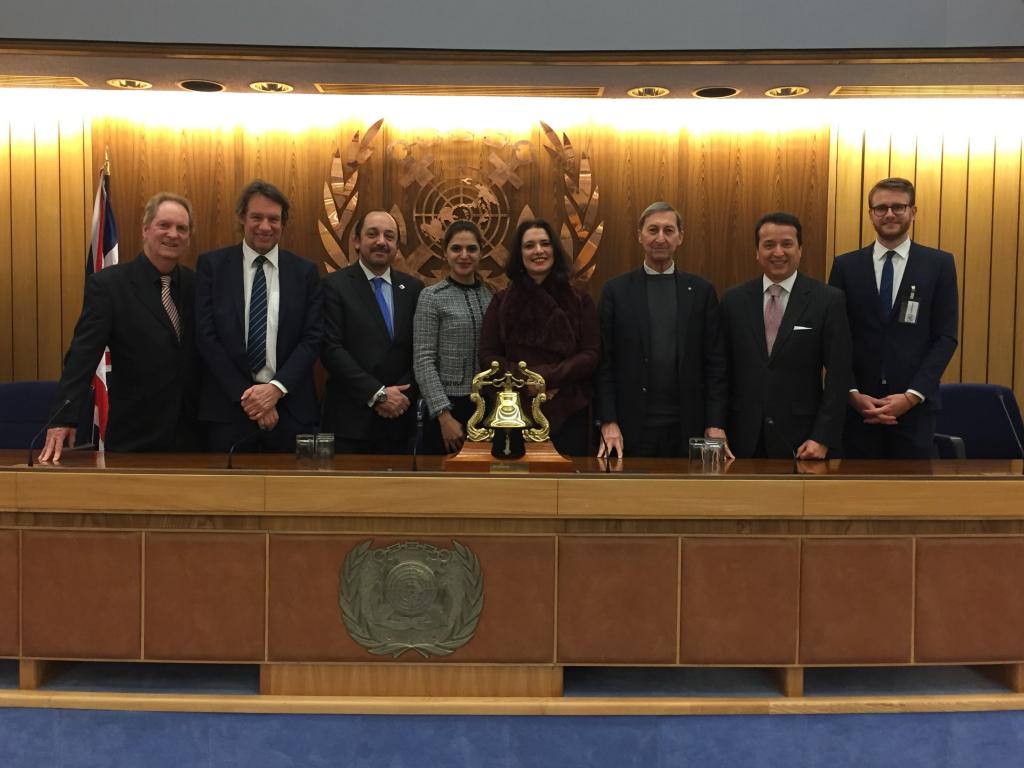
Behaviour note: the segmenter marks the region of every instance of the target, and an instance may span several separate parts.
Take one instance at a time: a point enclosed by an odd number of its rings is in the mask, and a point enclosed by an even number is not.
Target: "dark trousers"
[[[627,455],[649,458],[669,458],[688,457],[688,442],[684,441],[679,422],[674,422],[669,424],[657,425],[644,425],[638,445],[625,445],[624,450]]]
[[[552,442],[557,451],[563,455],[580,457],[592,455],[592,448],[590,438],[590,428],[589,407],[585,407],[567,417],[565,421],[559,426],[558,431],[551,436]]]
[[[852,459],[930,459],[938,456],[934,446],[935,412],[922,406],[916,406],[901,417],[896,425],[884,425],[864,424],[861,415],[848,407],[843,440],[844,457]]]
[[[447,453],[441,434],[440,426],[437,419],[428,418],[423,425],[423,435],[420,452],[424,455],[443,455]],[[452,416],[462,424],[464,432],[466,424],[475,407],[468,395],[464,396],[450,396],[449,399],[452,405],[451,410]]]
[[[230,422],[206,422],[206,450],[210,452],[227,453],[233,445],[237,444],[236,453],[291,453],[295,451],[295,435],[302,433],[312,433],[316,431],[314,425],[297,423],[286,410],[278,408],[279,422],[272,430],[261,431],[254,420],[240,419]]]

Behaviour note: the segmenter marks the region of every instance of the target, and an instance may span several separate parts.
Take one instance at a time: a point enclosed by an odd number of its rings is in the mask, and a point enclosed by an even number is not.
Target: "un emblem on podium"
[[[339,602],[343,621],[351,637],[372,654],[398,656],[413,649],[425,657],[448,655],[467,643],[474,635],[483,607],[483,577],[477,557],[469,548],[453,540],[451,550],[413,541],[403,542],[385,548],[371,549],[371,539],[356,546],[345,559],[340,576]]]

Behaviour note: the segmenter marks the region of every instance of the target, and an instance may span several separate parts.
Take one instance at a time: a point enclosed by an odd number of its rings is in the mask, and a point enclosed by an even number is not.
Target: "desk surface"
[[[1024,460],[917,460],[889,461],[843,460],[793,462],[789,460],[735,460],[716,473],[705,472],[681,459],[648,459],[627,457],[609,462],[602,459],[582,458],[574,460],[574,471],[550,476],[566,479],[575,476],[632,476],[691,477],[703,480],[784,477],[799,475],[801,479],[824,478],[1002,478],[1011,479],[1024,477]],[[303,467],[290,454],[235,454],[232,469],[227,469],[224,454],[177,454],[169,453],[123,454],[73,451],[65,453],[60,464],[37,464],[30,469],[34,472],[95,471],[181,473],[293,474],[302,476],[386,473],[390,475],[454,475],[504,477],[523,476],[520,472],[456,473],[443,471],[443,456],[419,456],[414,467],[412,456],[337,455],[330,466]],[[28,471],[26,451],[0,449],[0,471]],[[531,472],[530,477],[541,476]]]

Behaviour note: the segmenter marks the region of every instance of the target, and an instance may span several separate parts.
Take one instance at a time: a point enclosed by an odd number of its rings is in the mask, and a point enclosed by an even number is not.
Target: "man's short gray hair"
[[[643,229],[646,219],[650,216],[657,213],[668,212],[675,214],[679,231],[683,231],[683,223],[681,215],[673,206],[666,202],[662,201],[658,201],[651,204],[645,208],[640,217],[638,227],[639,231]]]

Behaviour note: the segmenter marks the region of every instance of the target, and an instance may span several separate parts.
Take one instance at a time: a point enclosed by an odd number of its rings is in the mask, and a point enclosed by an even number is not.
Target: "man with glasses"
[[[939,381],[957,345],[958,301],[956,273],[952,254],[912,242],[908,235],[916,213],[914,184],[903,178],[885,178],[874,185],[868,196],[870,217],[878,239],[864,248],[836,257],[828,283],[844,291],[853,344],[853,380],[850,384],[843,450],[849,458],[932,458],[936,411],[940,408]]]

